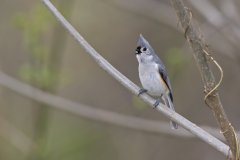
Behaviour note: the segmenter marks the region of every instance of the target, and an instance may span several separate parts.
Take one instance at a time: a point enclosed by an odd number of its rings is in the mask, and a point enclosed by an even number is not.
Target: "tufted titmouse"
[[[146,92],[150,94],[151,95],[161,97],[166,105],[171,109],[174,110],[173,101],[172,91],[169,78],[168,77],[166,69],[164,65],[160,59],[156,54],[153,49],[145,38],[140,34],[140,36],[137,43],[136,53],[136,57],[139,63],[139,68],[138,66],[140,80],[143,87],[144,88],[139,91],[139,95]],[[175,122],[171,121],[170,123],[172,127],[173,128],[177,130],[178,126]],[[157,107],[160,102],[160,98],[155,102],[154,106]]]

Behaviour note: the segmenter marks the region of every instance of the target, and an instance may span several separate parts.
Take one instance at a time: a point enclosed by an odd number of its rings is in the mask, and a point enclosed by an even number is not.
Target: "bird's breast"
[[[153,65],[139,65],[139,75],[141,83],[144,89],[148,90],[148,93],[155,96],[161,96],[161,95],[166,93],[168,89],[165,83],[162,79],[157,67]]]

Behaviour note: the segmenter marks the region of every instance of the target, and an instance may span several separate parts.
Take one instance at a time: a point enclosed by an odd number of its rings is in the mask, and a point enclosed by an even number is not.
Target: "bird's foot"
[[[160,99],[157,99],[155,103],[153,105],[155,110],[155,107],[156,109],[159,104],[160,103]]]
[[[142,88],[139,90],[138,96],[140,96],[142,94],[147,92],[147,90]]]

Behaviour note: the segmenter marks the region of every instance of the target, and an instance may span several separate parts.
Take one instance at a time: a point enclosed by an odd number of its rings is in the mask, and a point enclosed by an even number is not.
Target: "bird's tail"
[[[173,104],[169,96],[166,96],[166,101],[165,99],[166,104],[171,110],[175,111]],[[176,122],[172,121],[170,121],[170,126],[171,124],[172,129],[178,129],[178,124]]]

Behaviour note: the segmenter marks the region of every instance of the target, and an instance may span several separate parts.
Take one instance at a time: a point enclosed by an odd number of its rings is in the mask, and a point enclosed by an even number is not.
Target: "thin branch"
[[[238,147],[238,141],[235,130],[228,119],[223,108],[219,95],[217,91],[217,87],[216,87],[219,83],[216,86],[214,76],[209,66],[208,61],[209,60],[216,62],[210,54],[207,43],[203,39],[203,37],[197,27],[197,26],[192,23],[192,14],[189,8],[187,8],[181,0],[171,0],[176,12],[179,19],[181,25],[185,33],[185,36],[194,52],[193,53],[195,59],[202,77],[205,89],[206,94],[205,101],[212,111],[217,121],[226,140],[229,145],[235,159],[238,159],[239,154]],[[218,67],[220,66],[216,63]]]
[[[222,34],[233,44],[239,49],[239,45],[238,42],[240,38],[240,36],[238,26],[235,25],[231,23],[228,23],[230,22],[223,17],[225,17],[212,3],[207,0],[195,1],[197,0],[189,0],[189,1],[199,12],[208,22],[211,25],[217,29]],[[224,29],[222,29],[224,25],[228,24],[228,28],[233,28],[228,31]]]
[[[186,138],[195,138],[195,136],[187,131],[181,128],[177,132],[169,127],[169,123],[160,121],[156,121],[144,119],[132,116],[125,115],[114,112],[104,110],[74,102],[41,90],[13,78],[0,71],[0,85],[13,91],[23,96],[25,96],[33,100],[37,101],[41,103],[45,103],[47,106],[55,108],[87,119],[105,123],[126,128],[132,129],[154,134],[162,134],[179,137]],[[217,129],[207,126],[201,126],[219,139],[224,140],[223,137]],[[0,118],[0,128],[6,131],[4,135],[8,135],[8,132],[15,131],[12,129],[6,129],[10,127],[3,127],[8,126],[6,122]],[[27,148],[26,146],[22,148]],[[14,133],[20,133],[19,132]]]
[[[218,51],[218,52],[222,54],[230,57],[230,58],[238,63],[239,59],[239,56],[238,51],[240,48],[237,42],[239,41],[240,36],[238,27],[239,28],[237,24],[235,24],[236,21],[233,20],[224,15],[224,14],[208,0],[203,0],[199,1],[193,0],[188,0],[189,3],[207,20],[207,24],[201,25],[201,28],[212,45],[217,46],[215,47]],[[225,2],[229,5],[231,4],[230,0],[228,1],[223,1]],[[236,12],[233,10],[228,10],[228,12]]]
[[[131,116],[120,114],[115,112],[107,111],[78,103],[74,102],[68,100],[48,93],[40,90],[27,84],[13,78],[0,71],[0,85],[17,93],[21,95],[21,96],[25,96],[41,103],[44,103],[50,107],[64,111],[87,119],[122,127],[134,130],[137,130],[153,134],[163,134],[168,136],[172,136],[184,138],[196,138],[194,135],[185,130],[180,128],[180,129],[177,133],[169,127],[169,123],[158,121],[148,120]],[[20,130],[15,127],[2,117],[0,117],[0,137],[1,137],[9,141],[15,147],[19,150],[26,155],[29,154],[31,148],[35,145],[33,141],[29,138]],[[201,126],[219,139],[224,140],[222,136],[217,129],[207,126]]]
[[[120,83],[134,94],[137,95],[140,89],[139,87],[132,82],[126,77],[117,70],[107,61],[86,41],[85,40],[77,31],[60,13],[49,0],[43,0],[44,3],[52,13],[63,26],[77,41],[86,51],[97,63],[97,64],[114,78]],[[228,156],[228,153],[229,147],[211,135],[182,116],[175,112],[169,109],[165,106],[165,105],[161,104],[157,107],[158,112],[159,111],[167,117],[181,125],[181,126],[195,135],[222,153],[226,156]],[[154,99],[146,94],[144,94],[139,97],[145,101],[145,102],[153,107],[154,102],[155,104],[155,99]]]
[[[179,27],[177,27],[175,19],[173,16],[172,7],[160,1],[153,0],[143,1],[137,5],[135,4],[135,0],[111,0],[105,1],[107,0],[102,0],[102,2],[107,4],[114,8],[122,11],[127,12],[136,16],[139,16],[155,23],[160,23],[178,32],[180,32],[180,31]],[[206,34],[209,39],[211,43],[219,53],[223,54],[223,56],[224,56],[231,59],[232,60],[237,61],[238,57],[238,54],[234,53],[237,52],[239,47],[234,45],[229,39],[224,36],[225,31],[222,33],[219,28],[218,28],[210,23],[205,23],[201,25],[201,27]],[[229,27],[223,24],[222,28]]]

